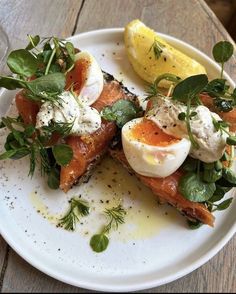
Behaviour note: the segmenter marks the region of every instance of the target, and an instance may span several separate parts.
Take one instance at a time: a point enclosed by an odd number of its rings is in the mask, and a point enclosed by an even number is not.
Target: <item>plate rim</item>
[[[0,233],[1,235],[11,248],[27,262],[35,268],[53,278],[65,283],[73,286],[90,290],[93,290],[109,292],[121,292],[126,291],[128,292],[149,289],[163,285],[174,281],[192,272],[203,265],[216,255],[230,240],[236,232],[236,217],[234,223],[225,235],[205,254],[199,259],[182,270],[166,277],[167,278],[156,279],[152,281],[137,283],[127,286],[118,285],[110,286],[106,286],[106,284],[96,283],[91,284],[90,282],[75,280],[61,274],[52,269],[48,269],[46,265],[40,263],[40,261],[32,255],[25,253],[23,248],[19,248],[13,238],[9,236],[6,229],[0,224]],[[216,67],[220,70],[220,66],[213,61],[209,56],[195,47],[188,43],[170,35],[157,32],[160,36],[178,43],[190,49]],[[100,29],[83,32],[67,38],[67,39],[72,41],[79,37],[87,37],[90,35],[101,35],[109,33],[122,33],[125,28],[106,28],[104,29]],[[225,71],[224,76],[233,87],[235,84],[229,75]],[[8,91],[3,89],[0,93],[1,96]]]

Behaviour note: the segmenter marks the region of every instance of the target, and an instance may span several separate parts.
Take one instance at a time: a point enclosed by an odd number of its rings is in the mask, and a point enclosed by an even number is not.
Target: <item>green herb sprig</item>
[[[164,44],[160,42],[157,38],[155,38],[153,43],[149,50],[150,51],[148,52],[153,51],[155,58],[158,59],[160,58],[163,51],[163,49],[165,46]]]
[[[9,159],[19,159],[29,155],[30,160],[30,164],[29,175],[32,177],[35,171],[36,165],[39,162],[41,167],[41,172],[43,175],[48,174],[48,184],[50,188],[55,189],[59,187],[59,176],[58,165],[63,166],[67,165],[71,160],[73,156],[72,148],[68,145],[64,144],[59,144],[52,147],[54,148],[45,148],[45,138],[40,135],[33,125],[26,125],[19,119],[8,117],[4,117],[6,118],[2,118],[1,127],[6,127],[10,132],[8,135],[4,146],[6,151],[0,155],[0,160]]]
[[[220,78],[210,81],[208,85],[205,87],[204,92],[208,93],[213,99],[214,104],[216,108],[220,111],[224,112],[228,112],[231,111],[236,104],[236,89],[232,90],[231,92],[230,87],[226,79],[223,79],[224,65],[232,56],[234,51],[234,47],[230,42],[226,41],[221,41],[216,44],[213,48],[212,53],[215,60],[217,62],[221,64],[221,71]]]
[[[74,231],[76,228],[77,223],[80,221],[80,217],[83,217],[88,215],[89,213],[89,205],[87,201],[80,199],[78,199],[74,197],[69,201],[70,205],[70,207],[68,211],[64,217],[59,220],[59,226],[60,226],[69,231]]]
[[[125,222],[124,217],[125,219],[126,212],[121,205],[116,206],[118,207],[114,207],[110,209],[106,209],[104,213],[108,219],[108,224],[104,226],[100,234],[97,234],[93,235],[90,241],[90,245],[93,250],[94,251],[98,253],[102,252],[106,250],[109,244],[109,240],[107,236],[112,229],[113,229],[117,230],[119,226]]]

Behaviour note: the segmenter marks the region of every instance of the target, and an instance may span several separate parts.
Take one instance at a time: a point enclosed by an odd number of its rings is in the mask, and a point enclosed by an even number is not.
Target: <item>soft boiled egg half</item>
[[[71,89],[77,94],[80,101],[85,105],[92,105],[99,97],[103,89],[104,82],[103,79],[103,74],[101,69],[99,65],[95,59],[90,53],[86,51],[82,51],[75,55],[75,61],[74,68],[67,74],[66,81],[66,89]]]
[[[122,143],[124,152],[129,164],[135,172],[141,175],[149,177],[167,177],[176,171],[183,163],[189,153],[191,145],[190,141],[184,138],[179,139],[167,134],[162,130],[152,121],[145,118],[137,118],[126,123],[122,129]]]

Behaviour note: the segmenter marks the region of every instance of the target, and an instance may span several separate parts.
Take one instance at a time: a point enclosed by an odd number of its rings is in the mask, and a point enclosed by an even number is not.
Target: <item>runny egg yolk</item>
[[[178,139],[172,136],[167,134],[160,129],[155,123],[150,120],[145,119],[135,125],[131,130],[130,135],[133,139],[138,140],[139,142],[147,144],[153,146],[168,146],[176,143],[180,141],[180,139]]]

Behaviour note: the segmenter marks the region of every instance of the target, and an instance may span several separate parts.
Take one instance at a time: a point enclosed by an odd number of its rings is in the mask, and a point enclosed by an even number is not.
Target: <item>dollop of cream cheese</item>
[[[226,145],[226,141],[227,135],[223,132],[216,130],[212,118],[214,118],[218,121],[222,120],[217,114],[210,111],[207,107],[201,105],[196,107],[191,110],[197,113],[194,117],[191,118],[190,123],[191,128],[194,138],[199,145],[198,149],[192,147],[189,155],[202,161],[208,163],[213,162],[219,160],[222,156],[224,152]],[[177,138],[189,138],[187,129],[186,122],[178,119],[178,115],[182,112],[186,112],[187,106],[179,102],[167,98],[157,97],[157,103],[154,108],[147,112],[146,117],[156,123],[164,132]]]
[[[73,123],[73,126],[71,130],[71,134],[75,134],[80,136],[93,133],[101,127],[101,116],[97,110],[89,106],[82,103],[77,96],[76,98],[70,91],[65,91],[58,96],[58,101],[52,103],[48,102],[43,103],[37,115],[36,120],[36,129],[42,129],[42,127],[50,125],[51,122],[62,123]]]

